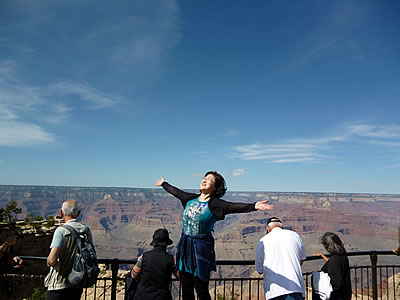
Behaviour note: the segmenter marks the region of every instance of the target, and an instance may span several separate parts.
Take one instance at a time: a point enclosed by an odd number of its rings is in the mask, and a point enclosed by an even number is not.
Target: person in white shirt
[[[283,300],[303,300],[305,296],[305,289],[302,274],[301,266],[306,257],[306,252],[301,238],[296,232],[282,228],[282,223],[279,218],[274,217],[267,219],[267,234],[261,238],[257,246],[256,253],[256,269],[258,273],[263,274],[264,280],[264,290],[266,299]]]
[[[83,288],[78,288],[70,287],[67,279],[72,269],[77,248],[77,245],[75,239],[69,230],[64,227],[60,226],[55,230],[50,247],[51,249],[47,259],[47,265],[51,268],[45,279],[44,285],[47,287],[46,300],[79,300],[83,291]],[[78,221],[77,219],[80,214],[80,209],[76,200],[68,200],[63,203],[60,212],[65,224],[71,226],[79,233],[87,233],[89,241],[92,241],[92,235],[89,227]]]

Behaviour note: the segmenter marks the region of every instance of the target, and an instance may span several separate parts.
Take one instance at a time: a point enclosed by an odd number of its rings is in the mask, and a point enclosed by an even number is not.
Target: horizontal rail
[[[399,290],[399,278],[395,276],[400,272],[400,265],[377,265],[377,257],[384,255],[396,255],[391,251],[360,251],[347,253],[348,257],[363,256],[369,256],[371,264],[366,266],[351,266],[353,294],[356,298],[367,299],[385,299],[390,300],[400,299]],[[248,277],[210,278],[210,293],[213,299],[232,299],[263,299],[263,277],[254,277],[256,278]],[[98,263],[109,265],[112,272],[111,278],[107,277],[99,278],[95,286],[89,289],[85,289],[83,296],[84,299],[108,299],[115,300],[117,296],[117,292],[124,288],[125,278],[118,275],[118,271],[121,265],[132,265],[136,263],[137,259],[100,258]],[[7,274],[2,276],[12,281],[18,286],[20,280],[25,281],[29,279],[33,287],[40,285],[40,292],[44,293],[43,279],[44,275],[12,274]],[[254,266],[255,260],[216,260],[217,266]],[[311,276],[312,272],[304,272],[303,276],[306,288],[306,300],[311,299]],[[181,286],[179,280],[173,279],[171,286],[171,290],[176,299],[181,299]],[[46,257],[28,256],[20,256],[24,261],[46,262]],[[313,261],[321,259],[319,256],[308,256],[305,261]]]
[[[347,256],[351,257],[356,256],[366,256],[374,254],[379,255],[391,255],[396,256],[396,254],[391,251],[379,251],[372,250],[368,251],[363,251],[347,252]],[[215,265],[255,265],[255,260],[217,260]],[[107,258],[99,258],[98,261],[101,264],[111,264],[117,260],[120,265],[127,264],[135,264],[137,261],[137,259],[129,259]],[[34,261],[46,261],[47,257],[27,256],[19,256],[23,259]],[[311,261],[323,259],[319,256],[307,256],[305,261]],[[324,254],[328,257],[330,257],[330,254]]]

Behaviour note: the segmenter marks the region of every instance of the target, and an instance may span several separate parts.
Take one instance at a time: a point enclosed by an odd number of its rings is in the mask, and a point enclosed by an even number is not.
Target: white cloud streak
[[[320,156],[317,152],[319,145],[308,143],[310,144],[291,144],[275,145],[255,144],[244,146],[238,146],[234,148],[239,154],[239,158],[246,160],[262,160],[269,161],[275,163],[297,162],[306,161],[312,161],[316,162],[320,160]]]
[[[357,124],[346,127],[343,134],[335,136],[310,139],[296,139],[288,143],[280,144],[261,144],[257,143],[248,145],[243,145],[234,147],[236,154],[232,156],[244,160],[260,160],[272,163],[319,163],[333,157],[326,154],[337,145],[349,142],[360,142],[399,149],[400,145],[400,126],[396,125],[381,125]]]

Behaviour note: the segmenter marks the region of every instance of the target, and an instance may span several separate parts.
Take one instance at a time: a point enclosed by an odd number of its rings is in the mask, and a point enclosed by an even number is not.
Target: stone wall
[[[49,226],[45,220],[32,222],[18,221],[12,224],[0,222],[0,242],[5,241],[8,237],[16,235],[17,239],[16,244],[6,251],[9,256],[28,256],[47,257],[49,253],[49,248],[55,229],[62,223],[62,219],[56,219],[54,225]],[[7,280],[7,284],[2,284],[0,288],[0,295],[4,295],[4,293],[8,293],[7,297],[14,299],[22,299],[31,295],[36,287],[42,292],[44,289],[42,277],[36,275],[47,275],[48,269],[46,262],[37,262],[28,260],[24,260],[22,268],[14,268],[10,265],[6,265],[6,273],[11,274],[22,274],[38,278],[33,280],[32,279],[26,280],[16,277],[11,280]]]

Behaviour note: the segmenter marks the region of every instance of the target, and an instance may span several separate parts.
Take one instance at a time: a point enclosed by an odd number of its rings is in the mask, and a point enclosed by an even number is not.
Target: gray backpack
[[[98,275],[100,271],[98,264],[96,253],[93,243],[89,241],[87,232],[82,233],[78,233],[72,226],[66,225],[60,226],[63,227],[70,231],[75,239],[76,243],[76,253],[73,264],[71,272],[68,277],[67,280],[70,287],[83,288],[87,288],[92,286],[96,283]]]

